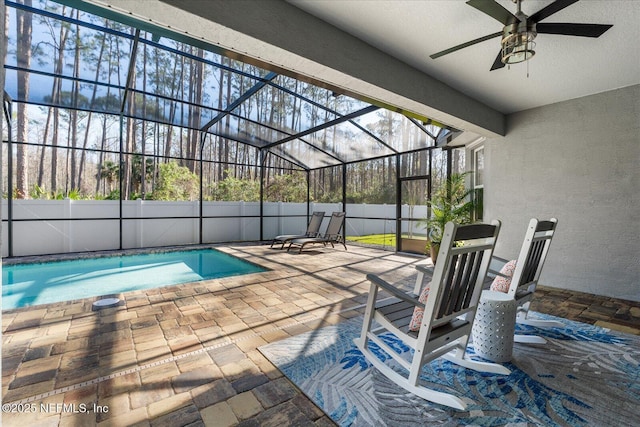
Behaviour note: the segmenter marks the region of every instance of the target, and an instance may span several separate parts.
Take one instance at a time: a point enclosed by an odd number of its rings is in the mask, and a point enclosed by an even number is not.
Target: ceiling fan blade
[[[538,22],[575,3],[580,0],[556,0],[556,1],[547,6],[530,16],[529,20],[537,23]]]
[[[493,0],[470,0],[466,3],[471,6],[501,22],[504,26],[515,23],[520,21],[517,17],[502,6]]]
[[[562,23],[539,23],[536,25],[537,33],[566,35],[597,38],[614,25],[594,24]]]
[[[502,68],[506,65],[501,61],[502,56],[502,50],[500,50],[490,70],[491,71]]]
[[[456,46],[442,51],[429,56],[433,59],[436,59],[447,54],[451,53],[470,46],[479,43],[496,37],[502,35],[502,32],[497,32],[492,34],[478,38],[473,40]]]

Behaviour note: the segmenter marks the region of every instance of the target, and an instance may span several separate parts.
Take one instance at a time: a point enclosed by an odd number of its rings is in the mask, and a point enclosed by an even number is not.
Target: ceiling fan
[[[504,24],[503,30],[456,46],[429,56],[434,59],[501,35],[501,48],[490,70],[502,68],[506,65],[526,61],[535,55],[535,44],[534,40],[538,34],[555,34],[597,38],[614,25],[567,23],[541,23],[540,21],[577,2],[579,0],[557,0],[532,15],[528,16],[521,11],[521,0],[510,0],[517,5],[517,11],[514,15],[494,0],[470,0],[466,3]]]

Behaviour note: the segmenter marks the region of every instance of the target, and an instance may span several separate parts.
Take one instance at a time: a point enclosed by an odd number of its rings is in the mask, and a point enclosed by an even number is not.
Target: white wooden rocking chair
[[[538,327],[563,327],[563,323],[556,321],[527,318],[530,303],[533,298],[548,251],[557,226],[557,218],[540,221],[533,217],[529,223],[521,249],[517,259],[513,276],[506,276],[499,271],[510,261],[494,256],[488,273],[489,277],[501,276],[511,280],[507,293],[516,300],[518,307],[516,322],[520,324]],[[545,344],[546,340],[540,336],[516,334],[514,338],[514,342],[533,344]]]
[[[500,221],[495,221],[491,224],[478,224],[459,226],[451,222],[446,225],[426,304],[422,304],[413,295],[405,293],[377,276],[370,274],[366,277],[371,283],[361,334],[355,341],[369,362],[390,380],[407,390],[429,401],[463,410],[467,405],[457,396],[420,385],[420,377],[423,366],[436,358],[441,357],[464,367],[484,372],[508,375],[510,371],[499,364],[476,361],[464,357],[471,332],[477,306],[500,227]],[[390,348],[378,335],[390,331],[408,346],[414,349],[413,355],[407,360]],[[395,370],[376,356],[369,347],[370,342],[377,344],[406,370],[404,374]],[[415,307],[425,308],[418,332],[409,331],[409,326]],[[376,301],[379,288],[391,294],[394,298]]]

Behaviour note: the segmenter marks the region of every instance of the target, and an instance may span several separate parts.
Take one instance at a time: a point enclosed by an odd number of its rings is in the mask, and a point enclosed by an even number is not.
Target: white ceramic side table
[[[486,359],[496,362],[506,362],[511,360],[514,340],[515,324],[517,305],[514,299],[505,293],[494,291],[483,291],[480,298],[472,331],[473,346],[477,355]]]

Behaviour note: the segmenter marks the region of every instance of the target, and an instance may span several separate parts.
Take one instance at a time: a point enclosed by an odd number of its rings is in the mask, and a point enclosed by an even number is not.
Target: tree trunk
[[[181,86],[180,83],[176,84],[176,81],[181,82],[183,74],[181,68],[179,76],[176,76],[177,69],[178,65],[178,61],[174,61],[174,65],[172,74],[173,78],[171,80],[171,98],[176,100],[177,93]],[[165,158],[165,162],[167,162],[168,158],[171,154],[171,146],[173,131],[173,126],[169,125],[166,136],[164,154]],[[169,122],[172,123],[175,117],[177,109],[176,103],[172,102],[170,105],[169,113],[170,117]]]
[[[46,148],[43,146],[41,150],[40,162],[39,163],[37,183],[38,187],[43,187],[44,175],[45,162],[46,156]],[[45,124],[44,133],[42,143],[47,144],[49,129],[52,117],[52,109],[50,106],[48,109],[47,118]]]
[[[146,125],[147,109],[146,96],[143,96],[142,101],[142,114],[144,118],[141,123],[141,158],[139,183],[138,192],[140,198],[144,200],[146,180]],[[143,43],[143,86],[142,91],[147,92],[147,62],[148,58],[147,53],[147,45]]]
[[[57,192],[57,169],[58,153],[57,149],[59,138],[60,113],[59,109],[54,107],[53,112],[52,144],[51,165],[50,190],[53,195]],[[59,42],[55,67],[55,71],[58,75],[62,73],[65,47],[68,34],[67,27],[60,25]],[[52,102],[55,106],[59,103],[61,95],[61,80],[55,77],[52,89]],[[63,7],[62,15],[64,15],[66,7]]]
[[[89,136],[89,132],[93,115],[91,109],[87,116],[87,120],[83,142],[83,148],[81,155],[78,176],[78,189],[81,190],[83,183],[83,175],[85,167],[86,157],[86,149],[88,145]],[[105,47],[106,34],[102,33],[100,48],[97,60],[95,78],[96,81],[98,81],[104,53]],[[90,102],[90,107],[92,110],[95,105],[97,90],[97,85],[94,85],[94,88]]]
[[[103,116],[102,125],[101,146],[101,150],[99,154],[97,169],[96,184],[96,194],[98,194],[101,181],[101,173],[103,166],[103,160],[104,154],[103,150],[105,149],[106,141],[106,128],[107,116],[105,115]],[[103,194],[106,193],[103,188]]]
[[[50,189],[51,193],[55,194],[57,190],[57,150],[59,131],[58,133],[59,125],[59,112],[58,108],[53,108],[53,118],[52,141],[51,166]]]
[[[217,181],[220,182],[223,178],[223,169],[218,161],[222,158],[222,138],[216,136],[214,140],[217,143],[218,153],[217,157],[218,163],[216,163],[217,171]],[[221,67],[219,70],[218,98],[218,104],[217,106],[218,110],[222,110],[223,106],[223,85],[225,73],[224,69]],[[224,66],[224,58],[222,58],[222,62]],[[218,123],[213,126],[219,126]]]
[[[29,194],[28,175],[28,146],[23,144],[28,142],[28,120],[26,104],[22,102],[17,104],[17,140],[19,143],[17,146],[16,169],[16,197],[21,199],[28,198]],[[16,49],[17,65],[22,68],[29,69],[31,63],[32,49],[31,45],[32,37],[32,14],[16,8],[17,32],[19,35],[16,45]],[[23,100],[28,100],[29,96],[29,74],[18,70],[17,83],[17,89],[18,99]],[[31,0],[18,1],[28,7],[32,6]]]
[[[70,112],[71,144],[72,149],[68,150],[71,157],[71,190],[75,189],[80,190],[79,185],[79,178],[76,151],[77,144],[78,110],[75,108],[71,108]],[[81,44],[80,35],[80,30],[79,25],[76,25],[76,29],[74,61],[74,68],[73,73],[74,77],[79,78],[80,48]],[[72,99],[72,103],[73,107],[78,107],[78,101],[80,88],[79,81],[75,80],[73,84]],[[76,10],[76,19],[79,19],[79,10]]]

